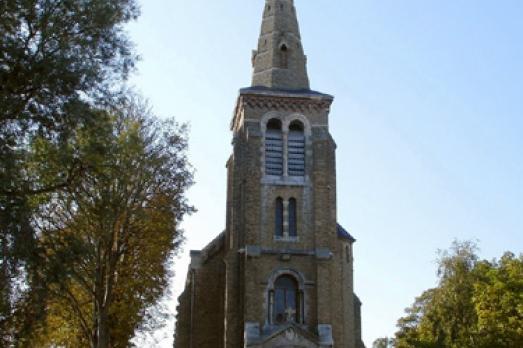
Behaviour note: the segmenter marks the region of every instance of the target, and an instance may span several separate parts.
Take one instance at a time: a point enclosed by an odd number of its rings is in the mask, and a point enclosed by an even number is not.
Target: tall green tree
[[[168,263],[184,239],[179,224],[184,215],[192,211],[185,198],[185,192],[192,182],[192,176],[186,155],[187,144],[185,127],[180,127],[172,122],[159,122],[147,116],[142,108],[130,103],[115,113],[108,114],[104,123],[80,131],[74,147],[87,165],[83,180],[73,187],[51,194],[49,200],[41,209],[37,228],[41,234],[39,242],[42,263],[39,272],[46,281],[48,293],[45,304],[50,310],[46,319],[31,336],[26,336],[23,344],[30,347],[87,346],[94,348],[127,347],[137,328],[153,318],[147,317],[147,309],[157,303],[167,288],[169,276]],[[43,137],[35,145],[34,162],[41,165],[40,156],[49,154],[48,143]],[[40,172],[52,171],[52,162],[48,161]]]
[[[71,152],[64,150],[81,125],[98,123],[99,113],[93,111],[93,107],[111,104],[119,97],[120,86],[133,66],[135,58],[132,52],[132,46],[124,31],[124,25],[139,14],[135,0],[1,0],[0,5],[0,244],[1,255],[0,290],[0,340],[8,340],[12,335],[7,328],[12,319],[13,305],[18,299],[16,286],[21,274],[26,273],[34,252],[36,238],[30,222],[34,212],[42,201],[41,195],[63,189],[72,185],[84,172],[83,158],[71,157]],[[55,175],[42,180],[42,175],[28,164],[27,158],[35,138],[45,138],[49,144],[48,149],[61,157],[61,165],[56,168]],[[5,341],[0,341],[0,345],[6,345]]]
[[[440,279],[437,287],[426,291],[406,311],[407,315],[399,320],[395,343],[397,348],[512,348],[521,346],[523,342],[523,256],[518,258],[508,252],[500,261],[489,262],[478,260],[476,244],[469,242],[454,244],[450,251],[440,253],[438,273]]]

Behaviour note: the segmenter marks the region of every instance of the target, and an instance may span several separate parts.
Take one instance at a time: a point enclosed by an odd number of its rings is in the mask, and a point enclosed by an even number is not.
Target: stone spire
[[[260,37],[257,50],[253,52],[252,62],[254,70],[252,84],[253,88],[259,86],[282,90],[309,90],[309,82],[306,67],[306,59],[301,42],[298,22],[293,0],[266,0]]]

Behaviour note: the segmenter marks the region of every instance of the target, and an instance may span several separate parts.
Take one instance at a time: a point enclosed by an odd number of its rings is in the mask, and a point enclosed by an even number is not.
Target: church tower
[[[305,348],[362,348],[359,299],[353,294],[353,237],[337,223],[336,196],[336,145],[329,132],[329,113],[333,97],[310,89],[305,57],[293,0],[266,0],[260,37],[252,57],[253,69],[252,86],[240,90],[231,125],[233,137],[233,152],[228,163],[226,230],[201,251],[193,251],[185,290],[179,301],[175,348],[263,348],[282,347]]]

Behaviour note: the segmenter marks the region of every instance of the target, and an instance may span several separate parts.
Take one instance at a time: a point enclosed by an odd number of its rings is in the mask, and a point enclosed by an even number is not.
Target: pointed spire
[[[258,50],[254,51],[252,60],[254,70],[252,84],[253,87],[260,86],[276,89],[289,90],[309,90],[309,83],[306,66],[306,58],[302,46],[298,22],[293,0],[266,0],[261,31],[258,46]]]

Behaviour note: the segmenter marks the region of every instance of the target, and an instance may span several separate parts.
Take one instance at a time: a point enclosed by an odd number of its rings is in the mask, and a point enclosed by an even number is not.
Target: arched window
[[[283,146],[282,125],[280,120],[276,119],[271,119],[267,124],[267,128],[265,138],[265,170],[267,175],[274,175],[279,176],[283,175]]]
[[[275,280],[274,288],[270,293],[270,302],[269,306],[270,310],[270,321],[274,324],[282,324],[290,322],[302,323],[302,309],[303,295],[298,286],[296,279],[289,275],[282,275]]]
[[[292,237],[297,237],[297,208],[296,199],[292,198],[289,200],[288,211],[288,216],[289,236]]]
[[[283,44],[282,44],[280,48],[280,65],[279,67],[283,69],[287,69],[288,67],[288,49],[287,45]]]
[[[282,198],[278,198],[276,199],[275,210],[275,236],[280,237],[284,236],[283,235],[283,228],[284,222],[283,211],[284,209],[283,204],[283,200]]]
[[[289,125],[288,146],[288,176],[305,176],[305,143],[304,128],[302,123],[298,121],[294,121]]]

